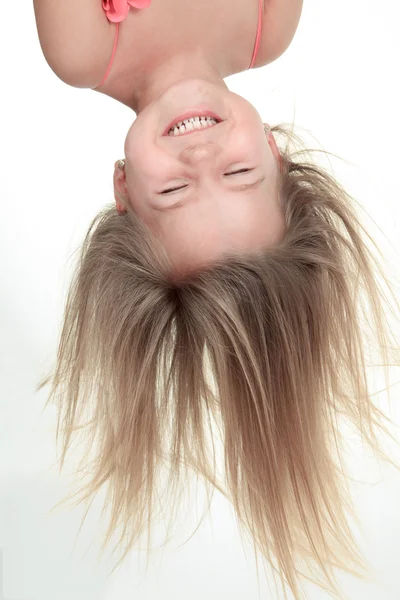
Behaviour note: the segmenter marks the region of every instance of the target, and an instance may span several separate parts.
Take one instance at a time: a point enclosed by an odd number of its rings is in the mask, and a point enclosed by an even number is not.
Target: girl
[[[347,522],[349,510],[338,417],[346,417],[378,453],[377,431],[386,431],[385,417],[372,402],[367,380],[366,343],[373,339],[383,365],[399,360],[385,312],[390,307],[377,279],[385,276],[367,244],[369,237],[357,217],[355,203],[325,170],[275,141],[274,132],[290,138],[282,127],[269,128],[249,102],[226,89],[226,76],[273,62],[287,49],[295,33],[303,3],[298,0],[222,1],[153,0],[86,2],[34,0],[41,46],[51,68],[68,84],[95,89],[131,107],[137,116],[125,139],[125,158],[115,163],[114,182],[116,207],[103,210],[93,221],[86,236],[68,298],[55,369],[39,386],[52,382],[50,397],[59,407],[59,432],[63,434],[62,464],[73,437],[87,442],[88,479],[81,492],[86,500],[106,483],[111,510],[107,540],[119,528],[126,553],[168,501],[176,507],[184,477],[190,470],[200,474],[231,500],[240,522],[298,600],[301,596],[300,575],[310,577],[325,589],[338,594],[333,571],[336,566],[361,576],[364,564]],[[218,432],[224,442],[224,477],[218,477],[215,444]]]
[[[51,67],[67,83],[105,93],[132,108],[137,116],[125,140],[125,159],[116,163],[114,176],[117,210],[122,213],[130,208],[155,234],[163,244],[177,273],[193,267],[230,247],[239,250],[251,250],[278,242],[284,231],[283,213],[279,206],[277,189],[280,155],[270,128],[265,126],[255,109],[244,99],[228,91],[224,79],[231,74],[270,63],[284,52],[292,40],[300,18],[302,0],[243,1],[206,2],[129,0],[104,0],[102,5],[98,2],[53,2],[36,0],[34,4],[42,49]]]

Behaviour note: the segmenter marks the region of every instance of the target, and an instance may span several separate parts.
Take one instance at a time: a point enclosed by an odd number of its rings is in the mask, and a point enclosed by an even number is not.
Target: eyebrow
[[[238,186],[232,187],[228,187],[229,191],[236,192],[240,192],[247,191],[250,189],[255,189],[259,187],[261,183],[265,181],[266,177],[264,174],[255,181],[251,183],[242,184]],[[182,202],[178,201],[176,203],[170,206],[164,207],[159,207],[153,204],[152,207],[156,210],[162,212],[185,205],[187,201]]]
[[[240,186],[236,186],[232,188],[228,188],[231,190],[229,191],[234,191],[234,192],[247,190],[256,188],[257,187],[264,181],[265,181],[266,177],[265,174],[258,179],[254,182],[249,184],[241,184]]]

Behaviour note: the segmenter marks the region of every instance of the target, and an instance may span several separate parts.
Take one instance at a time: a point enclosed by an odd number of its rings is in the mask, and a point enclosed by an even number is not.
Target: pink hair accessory
[[[151,0],[102,0],[102,5],[107,17],[109,21],[116,23],[123,21],[127,16],[131,7],[138,9],[148,8],[151,4]]]

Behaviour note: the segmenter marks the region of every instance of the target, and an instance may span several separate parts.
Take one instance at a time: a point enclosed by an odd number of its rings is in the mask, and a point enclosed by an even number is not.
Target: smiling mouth
[[[166,136],[178,137],[211,128],[219,124],[222,120],[215,115],[199,115],[194,114],[193,116],[189,116],[186,118],[177,119],[172,123],[169,126],[163,135]]]

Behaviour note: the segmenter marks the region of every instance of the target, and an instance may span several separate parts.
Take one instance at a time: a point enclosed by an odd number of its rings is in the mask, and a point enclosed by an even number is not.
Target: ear
[[[116,161],[114,165],[113,185],[114,189],[114,196],[116,203],[117,209],[120,214],[123,214],[127,212],[126,207],[129,201],[128,189],[127,188],[125,168],[121,169],[120,165],[120,161]]]
[[[266,126],[270,129],[266,132],[267,140],[271,149],[272,153],[276,160],[279,168],[281,168],[282,164],[282,157],[278,147],[274,136],[271,130],[269,125]]]

